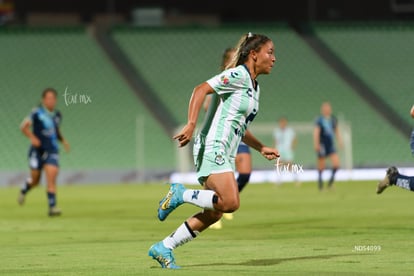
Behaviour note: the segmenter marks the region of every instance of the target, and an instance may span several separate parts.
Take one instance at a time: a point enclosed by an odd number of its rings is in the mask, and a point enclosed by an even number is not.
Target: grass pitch
[[[200,209],[194,206],[186,204],[178,208],[163,222],[158,221],[156,211],[159,200],[167,193],[168,185],[162,184],[128,185],[124,184],[110,185],[59,186],[58,202],[63,212],[62,217],[48,218],[44,186],[30,192],[24,207],[16,205],[18,187],[0,188],[0,275],[236,275],[414,275],[414,247],[413,232],[414,228],[413,193],[396,187],[389,188],[381,195],[375,195],[376,182],[337,182],[334,191],[318,192],[315,183],[304,183],[299,188],[290,183],[279,186],[272,184],[249,184],[241,194],[241,207],[234,215],[234,220],[223,220],[223,228],[219,230],[208,229],[193,241],[175,250],[177,264],[183,267],[178,271],[163,270],[147,255],[149,247],[169,234],[189,216]]]

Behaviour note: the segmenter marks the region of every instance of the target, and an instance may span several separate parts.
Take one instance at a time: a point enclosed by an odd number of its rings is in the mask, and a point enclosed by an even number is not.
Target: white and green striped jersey
[[[224,154],[231,158],[236,156],[238,146],[249,124],[254,118],[258,112],[259,108],[259,102],[260,88],[256,81],[256,89],[253,85],[255,81],[251,79],[249,71],[245,65],[241,65],[234,68],[228,69],[206,81],[216,91],[213,95],[205,118],[198,137],[198,141],[204,149],[204,153],[209,153]]]

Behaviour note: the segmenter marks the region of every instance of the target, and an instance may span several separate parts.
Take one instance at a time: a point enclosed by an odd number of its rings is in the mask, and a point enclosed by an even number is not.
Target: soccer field
[[[19,207],[16,202],[18,187],[0,189],[0,275],[237,275],[414,275],[414,243],[413,239],[414,219],[412,204],[414,193],[395,187],[388,188],[382,195],[375,195],[376,183],[372,182],[337,182],[334,191],[318,192],[315,183],[304,183],[300,188],[288,183],[278,186],[271,184],[249,184],[241,194],[241,207],[234,215],[234,220],[223,220],[223,228],[219,230],[208,229],[193,241],[175,250],[176,263],[183,267],[178,271],[163,270],[147,254],[150,246],[170,233],[190,215],[197,211],[197,207],[188,204],[181,206],[163,222],[158,221],[156,209],[159,201],[167,192],[169,186],[161,184],[134,185],[130,184],[108,185],[76,185],[59,187],[58,202],[64,214],[60,217],[50,218],[46,216],[47,208],[44,187],[31,191],[24,207]]]

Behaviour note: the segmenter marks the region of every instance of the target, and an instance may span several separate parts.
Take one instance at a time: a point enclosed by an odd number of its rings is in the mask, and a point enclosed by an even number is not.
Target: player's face
[[[269,74],[271,71],[276,61],[276,58],[274,52],[274,45],[272,41],[269,41],[262,45],[262,46],[259,52],[256,53],[256,72],[259,74]]]
[[[55,94],[51,92],[49,92],[45,94],[42,100],[43,104],[48,110],[53,111],[55,108],[57,100]]]
[[[280,119],[279,124],[280,128],[282,128],[282,129],[286,127],[287,124],[287,120],[285,119]]]
[[[328,117],[329,116],[331,115],[332,111],[330,104],[326,103],[322,105],[322,110],[321,110],[323,115]]]

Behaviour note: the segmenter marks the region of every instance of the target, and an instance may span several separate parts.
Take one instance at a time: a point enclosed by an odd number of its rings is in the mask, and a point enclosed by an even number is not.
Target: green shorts
[[[204,151],[199,150],[198,152],[194,151],[194,163],[196,168],[197,178],[200,184],[203,185],[207,178],[210,174],[214,174],[228,172],[235,172],[235,158],[232,158],[223,153],[217,152],[204,153]]]

